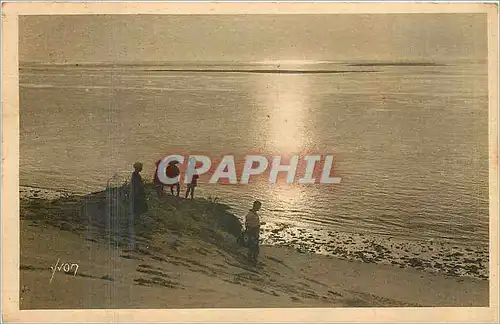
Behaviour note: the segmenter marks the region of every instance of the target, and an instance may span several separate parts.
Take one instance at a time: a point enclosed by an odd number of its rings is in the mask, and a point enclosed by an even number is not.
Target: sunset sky
[[[487,53],[486,14],[412,14],[372,15],[347,14],[343,15],[232,15],[219,16],[127,15],[57,16],[21,16],[19,22],[19,61],[50,62],[127,62],[150,61],[226,61],[321,60],[430,60],[453,59],[486,59]]]

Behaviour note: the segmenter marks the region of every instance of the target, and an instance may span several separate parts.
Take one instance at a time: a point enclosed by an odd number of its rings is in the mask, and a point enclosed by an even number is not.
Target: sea
[[[407,242],[438,242],[487,250],[489,237],[488,101],[487,63],[483,62],[306,62],[302,64],[219,62],[157,62],[117,64],[103,63],[55,64],[21,63],[19,69],[20,131],[20,185],[84,193],[102,190],[109,182],[128,179],[135,161],[144,163],[143,178],[152,179],[156,161],[170,153],[203,154],[218,158],[227,154],[242,156],[256,152],[269,155],[315,152],[334,156],[333,172],[342,179],[341,184],[270,184],[265,181],[252,181],[248,184],[211,184],[202,176],[196,189],[196,197],[213,198],[230,206],[235,214],[242,218],[256,198],[263,203],[261,218],[269,227],[294,228],[311,233],[323,231],[394,239]]]

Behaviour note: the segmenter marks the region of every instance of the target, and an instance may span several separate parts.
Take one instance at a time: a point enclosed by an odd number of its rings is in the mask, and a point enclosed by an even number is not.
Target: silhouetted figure
[[[155,186],[155,189],[157,193],[158,197],[159,197],[163,196],[164,192],[164,187],[165,185],[159,180],[158,173],[159,164],[161,163],[161,160],[159,160],[155,163],[156,167],[154,175],[153,182]]]
[[[130,199],[131,203],[131,210],[129,220],[129,236],[131,248],[135,248],[135,235],[134,230],[135,222],[140,215],[144,214],[148,210],[148,206],[146,201],[146,197],[144,185],[140,173],[143,168],[143,164],[138,162],[133,165],[134,171],[132,174],[130,183],[131,195]]]
[[[195,170],[194,173],[192,177],[191,183],[187,184],[187,189],[185,194],[185,198],[188,198],[189,194],[192,200],[193,198],[194,200],[194,192],[195,188],[197,185],[197,183],[199,176],[196,172]]]
[[[250,209],[245,218],[246,235],[248,239],[248,259],[256,264],[259,253],[260,226],[260,219],[258,213],[257,213],[260,209],[262,205],[260,201],[254,201],[252,209]]]
[[[146,200],[145,190],[141,175],[140,174],[143,168],[143,164],[138,162],[133,165],[134,169],[131,178],[131,189],[132,205],[133,203],[132,209],[134,216],[137,217],[147,212],[148,208]]]
[[[180,192],[180,185],[179,181],[180,171],[178,167],[177,168],[178,161],[170,161],[166,169],[166,173],[167,177],[176,179],[175,183],[169,185],[170,189],[172,195],[174,195],[174,187],[176,187],[176,195],[179,196]]]

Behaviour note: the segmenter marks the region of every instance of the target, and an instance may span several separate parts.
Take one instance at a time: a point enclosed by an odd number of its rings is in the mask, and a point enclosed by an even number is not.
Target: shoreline
[[[89,194],[84,197],[29,188],[22,191],[20,218],[20,309],[173,308],[284,308],[317,307],[368,307],[489,306],[489,281],[465,277],[456,277],[409,268],[402,268],[389,264],[371,263],[297,251],[290,247],[262,245],[258,265],[249,264],[246,258],[246,249],[235,242],[241,230],[240,221],[228,211],[228,206],[204,199],[186,200],[169,196],[151,199],[149,211],[137,219],[132,229],[120,202],[123,197],[120,188]],[[155,189],[146,187],[151,195]]]
[[[360,261],[366,263],[384,264],[402,268],[412,268],[430,273],[439,273],[452,277],[469,277],[484,280],[489,280],[489,255],[487,249],[476,246],[459,246],[449,242],[417,241],[403,240],[391,237],[359,233],[351,233],[326,230],[299,228],[286,223],[268,223],[262,226],[264,231],[261,235],[261,244],[280,247],[288,247],[300,253],[313,253],[319,255],[333,256],[343,260]],[[20,186],[20,199],[57,199],[64,197],[84,195],[82,193],[26,186]]]

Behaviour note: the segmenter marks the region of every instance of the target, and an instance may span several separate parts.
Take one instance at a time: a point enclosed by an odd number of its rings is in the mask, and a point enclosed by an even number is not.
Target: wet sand
[[[270,228],[266,228],[265,242],[273,245],[294,247],[297,251],[330,255],[349,260],[356,260],[367,263],[389,264],[403,268],[413,268],[430,272],[440,273],[451,277],[469,277],[487,280],[489,271],[489,257],[487,248],[482,246],[464,245],[440,241],[415,241],[399,239],[388,235],[384,236],[367,235],[360,233],[350,233],[317,229],[313,235],[300,228],[291,227],[286,224],[279,224]]]

